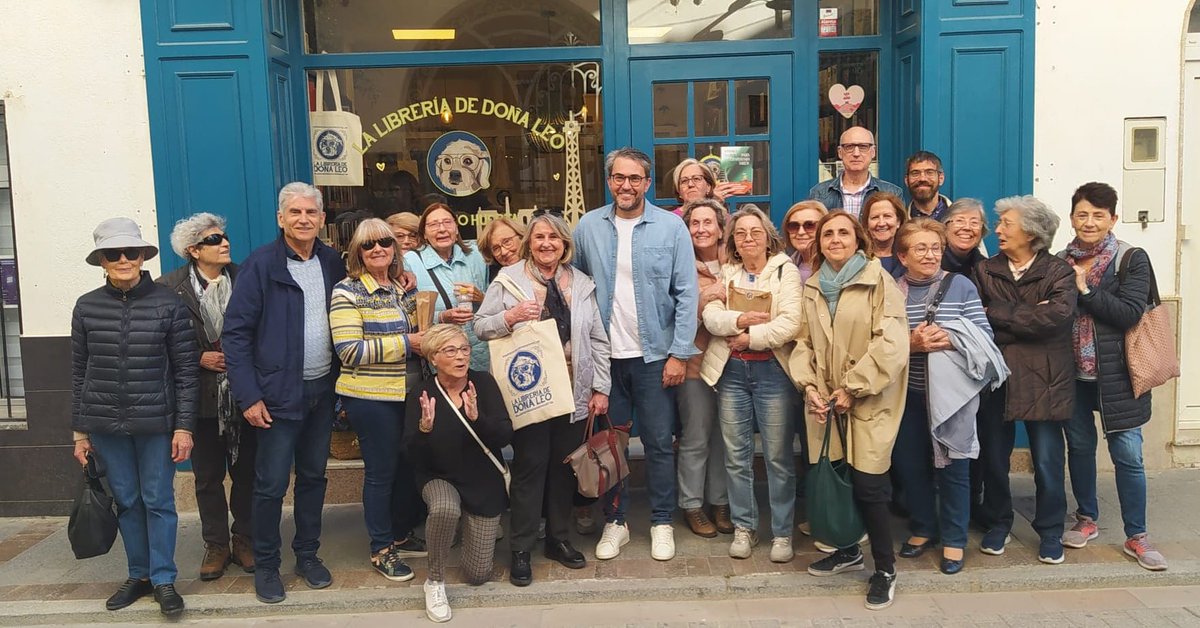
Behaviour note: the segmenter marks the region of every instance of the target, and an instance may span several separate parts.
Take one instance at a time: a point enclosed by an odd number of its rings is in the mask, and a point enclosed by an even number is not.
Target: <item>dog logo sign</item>
[[[342,154],[345,147],[345,143],[341,134],[333,129],[327,129],[319,134],[316,141],[316,148],[321,157],[328,160],[337,160]]]
[[[490,187],[490,176],[492,168],[492,159],[489,150],[480,138],[468,132],[462,131],[450,131],[437,138],[432,145],[429,153],[428,172],[431,173],[434,185],[442,192],[455,197],[465,197]]]
[[[509,383],[517,390],[521,392],[528,391],[538,384],[542,378],[542,368],[540,360],[536,355],[528,351],[518,351],[509,363],[508,374]]]

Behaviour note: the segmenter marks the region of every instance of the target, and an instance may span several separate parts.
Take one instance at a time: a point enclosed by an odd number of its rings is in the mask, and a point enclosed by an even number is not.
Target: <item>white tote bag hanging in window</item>
[[[316,74],[315,111],[310,112],[310,139],[313,167],[313,183],[320,186],[363,186],[363,155],[353,146],[361,140],[362,128],[359,115],[343,110],[340,91],[336,70],[318,70]],[[324,86],[327,75],[333,93],[335,110],[324,111]]]

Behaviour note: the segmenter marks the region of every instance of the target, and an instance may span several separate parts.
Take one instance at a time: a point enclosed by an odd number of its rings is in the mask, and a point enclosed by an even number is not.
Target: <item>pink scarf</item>
[[[1078,263],[1094,258],[1085,278],[1088,289],[1098,289],[1104,273],[1116,255],[1119,245],[1114,235],[1110,232],[1103,241],[1086,248],[1076,237],[1068,246],[1066,252],[1068,259]],[[1085,313],[1081,310],[1073,325],[1073,342],[1077,368],[1080,374],[1090,377],[1097,376],[1097,365],[1094,320],[1090,314]]]

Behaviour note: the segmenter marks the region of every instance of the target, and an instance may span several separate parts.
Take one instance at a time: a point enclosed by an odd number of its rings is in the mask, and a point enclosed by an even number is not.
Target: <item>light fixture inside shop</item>
[[[628,28],[628,35],[629,39],[662,39],[674,28],[670,26],[656,27],[631,27]]]
[[[392,35],[394,40],[452,40],[456,38],[456,29],[392,29]]]

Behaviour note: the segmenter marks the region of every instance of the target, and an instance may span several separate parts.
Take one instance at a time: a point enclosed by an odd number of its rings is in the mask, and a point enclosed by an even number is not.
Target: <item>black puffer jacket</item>
[[[1151,412],[1151,396],[1149,392],[1138,398],[1134,397],[1125,354],[1125,333],[1142,318],[1148,298],[1153,271],[1147,253],[1140,249],[1133,249],[1126,270],[1124,284],[1120,281],[1117,270],[1123,251],[1114,258],[1097,288],[1078,298],[1080,312],[1092,315],[1095,325],[1100,416],[1105,433],[1127,430],[1141,426],[1149,421]]]
[[[81,296],[76,303],[72,318],[73,370],[72,429],[84,433],[109,433],[130,435],[168,433],[176,429],[194,431],[196,422],[198,357],[195,335],[187,308],[171,289],[152,281],[148,272],[143,272],[140,282],[130,291],[123,292],[110,284]]]

